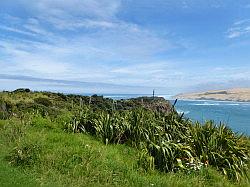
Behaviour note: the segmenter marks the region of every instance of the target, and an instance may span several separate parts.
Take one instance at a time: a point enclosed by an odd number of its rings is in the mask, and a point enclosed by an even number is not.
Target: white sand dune
[[[231,101],[235,101],[250,102],[250,88],[234,88],[236,89],[220,90],[215,90],[204,92],[198,93],[194,93],[180,94],[175,96],[175,98],[179,99],[183,99],[202,100],[220,100]]]

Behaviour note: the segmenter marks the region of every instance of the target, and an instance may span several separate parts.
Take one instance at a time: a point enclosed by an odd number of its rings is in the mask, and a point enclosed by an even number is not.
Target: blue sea
[[[180,114],[184,112],[184,116],[194,121],[198,121],[202,123],[208,120],[213,120],[218,124],[222,122],[229,126],[236,132],[242,133],[250,135],[250,102],[237,102],[223,101],[201,100],[178,100],[178,101],[175,107]],[[126,99],[138,97],[143,96],[139,94],[104,94],[104,97],[107,97],[115,99]],[[166,99],[170,99],[172,95],[158,95]],[[151,95],[143,95],[144,96],[153,96]],[[169,101],[174,102],[173,99]]]
[[[250,135],[250,103],[246,102],[235,102],[223,101],[193,100],[195,101],[187,100],[179,100],[176,105],[176,108],[179,113],[183,113],[184,111],[184,116],[194,121],[204,122],[207,120],[213,120],[218,124],[221,122],[227,125],[233,129],[236,132],[242,133]]]

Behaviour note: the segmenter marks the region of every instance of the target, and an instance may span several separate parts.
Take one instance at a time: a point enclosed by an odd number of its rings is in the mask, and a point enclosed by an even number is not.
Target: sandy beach
[[[183,99],[202,100],[216,100],[231,101],[250,102],[250,88],[234,88],[236,89],[220,90],[215,90],[197,93],[193,93],[179,94],[174,97],[175,98],[179,99]]]

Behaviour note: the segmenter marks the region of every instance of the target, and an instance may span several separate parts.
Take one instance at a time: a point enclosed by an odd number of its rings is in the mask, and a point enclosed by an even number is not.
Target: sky
[[[75,93],[151,93],[152,89],[156,89],[156,93],[175,94],[186,92],[215,89],[224,89],[234,87],[250,87],[250,0],[153,0],[38,0],[34,1],[28,0],[0,0],[0,90],[11,90],[22,87],[28,87],[34,90],[44,90]]]

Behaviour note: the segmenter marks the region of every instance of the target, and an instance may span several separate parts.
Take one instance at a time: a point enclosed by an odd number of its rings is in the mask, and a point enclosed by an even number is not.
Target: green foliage
[[[0,120],[0,129],[3,129],[6,122],[4,121],[6,120]]]
[[[104,115],[102,114],[99,119],[96,119],[95,123],[96,135],[101,138],[104,143],[107,144],[110,142],[115,141],[113,140],[115,135],[114,132],[114,121],[112,117],[111,118],[109,114]]]
[[[62,128],[61,124],[53,121],[47,116],[44,116],[44,118],[41,114],[37,113],[39,114],[35,114],[32,118],[30,123],[31,125],[31,126],[43,129],[43,128],[57,130],[63,129]]]
[[[202,162],[215,167],[226,175],[231,179],[240,180],[240,177],[246,174],[247,167],[247,163],[249,159],[249,147],[246,146],[247,143],[246,138],[240,135],[236,135],[232,130],[225,126],[221,125],[217,127],[212,121],[208,121],[203,126],[198,123],[190,127],[191,129],[190,134],[192,138],[190,142],[196,154]]]
[[[43,97],[37,97],[39,98],[35,98],[34,101],[35,103],[43,105],[47,107],[52,106],[52,102],[47,98]]]
[[[14,167],[6,162],[1,160],[0,163],[0,181],[1,187],[14,187],[12,186],[19,187],[29,187],[40,186],[40,185],[34,176],[30,175],[26,175],[28,174],[26,173],[18,167]]]
[[[46,128],[51,128],[51,123],[50,119],[46,117],[46,118],[43,117],[39,114],[38,114],[34,115],[34,116],[31,123],[32,126]]]
[[[8,113],[4,112],[5,111],[0,111],[0,119],[7,119],[8,117]]]
[[[2,124],[0,138],[2,135],[2,139],[4,139],[5,143],[8,144],[9,144],[16,141],[20,140],[25,134],[26,127],[24,123],[21,122],[21,121],[14,118],[13,119],[2,121],[1,122]]]
[[[10,102],[7,102],[0,98],[0,119],[8,119],[10,115],[9,111],[10,112],[11,112],[12,106]]]
[[[14,89],[14,93],[22,92],[26,92],[27,93],[31,92],[31,90],[27,88],[20,88],[15,90]]]
[[[96,117],[95,113],[87,106],[83,108],[82,107],[79,111],[75,111],[73,116],[72,114],[64,124],[64,130],[68,132],[72,132],[76,133],[83,132],[92,134],[92,135],[96,133],[96,131],[94,125],[94,120]]]
[[[204,124],[194,123],[177,114],[173,108],[163,99],[144,98],[116,101],[95,95],[91,97],[58,94],[47,92],[19,92],[1,93],[5,105],[0,111],[6,111],[10,120],[0,120],[0,140],[4,141],[6,145],[16,142],[8,157],[9,162],[16,166],[42,167],[42,172],[52,171],[62,177],[78,177],[80,182],[82,177],[92,177],[95,182],[111,184],[121,184],[121,177],[127,180],[124,184],[131,180],[143,180],[132,184],[149,185],[151,181],[146,182],[139,177],[137,171],[148,174],[160,171],[163,178],[174,173],[174,176],[197,177],[203,182],[197,186],[201,186],[212,178],[219,182],[218,176],[224,175],[230,180],[239,182],[244,180],[249,168],[249,138],[233,133],[231,129],[223,125],[217,126],[212,121]],[[104,153],[103,150],[109,150],[110,147],[124,146],[137,151],[128,157],[127,153]],[[105,145],[100,144],[93,146],[82,142],[82,140],[76,141],[79,137],[86,137],[80,133],[92,135],[95,139],[101,140]],[[46,150],[38,144],[33,142],[46,142]],[[124,160],[128,159],[131,166],[124,166]],[[210,167],[216,173],[216,177],[210,173]],[[175,186],[176,182],[170,183],[161,183],[170,185]],[[86,184],[90,184],[94,181],[87,180]],[[159,184],[155,178],[153,184]],[[135,177],[127,173],[132,173],[138,177]],[[101,147],[100,150],[93,147]],[[191,182],[190,186],[196,184]],[[130,159],[134,161],[132,165]],[[69,180],[66,184],[71,184]]]
[[[115,112],[110,113],[106,112],[96,112],[94,117],[91,110],[85,111],[85,115],[93,117],[88,119],[88,123],[84,122],[87,118],[81,117],[72,124],[73,129],[80,129],[76,132],[88,132],[84,125],[89,124],[95,128],[94,135],[101,139],[105,144],[116,143],[123,143],[137,147],[147,154],[150,161],[148,165],[152,165],[152,159],[154,162],[154,167],[160,171],[169,172],[184,171],[188,172],[192,171],[199,170],[210,165],[216,168],[231,179],[238,181],[246,174],[249,150],[246,146],[244,141],[244,137],[233,133],[230,129],[223,125],[217,126],[211,122],[207,122],[204,126],[198,123],[194,125],[189,121],[181,118],[175,113],[167,114],[158,113],[143,109],[136,109],[131,111]],[[144,159],[143,166],[147,165]]]
[[[139,154],[138,165],[144,169],[145,171],[150,172],[148,171],[153,171],[155,168],[155,161],[153,156],[149,156],[151,155],[149,154],[147,149],[142,149]]]
[[[64,111],[64,112],[56,116],[56,119],[55,117],[54,122],[58,124],[58,126],[62,129],[66,129],[64,128],[68,125],[66,124],[69,124],[74,116],[73,114],[67,111]]]
[[[9,162],[10,163],[15,166],[20,166],[25,167],[34,165],[39,159],[41,150],[41,147],[35,144],[30,144],[24,143],[26,144],[22,144],[14,148],[6,158]]]

